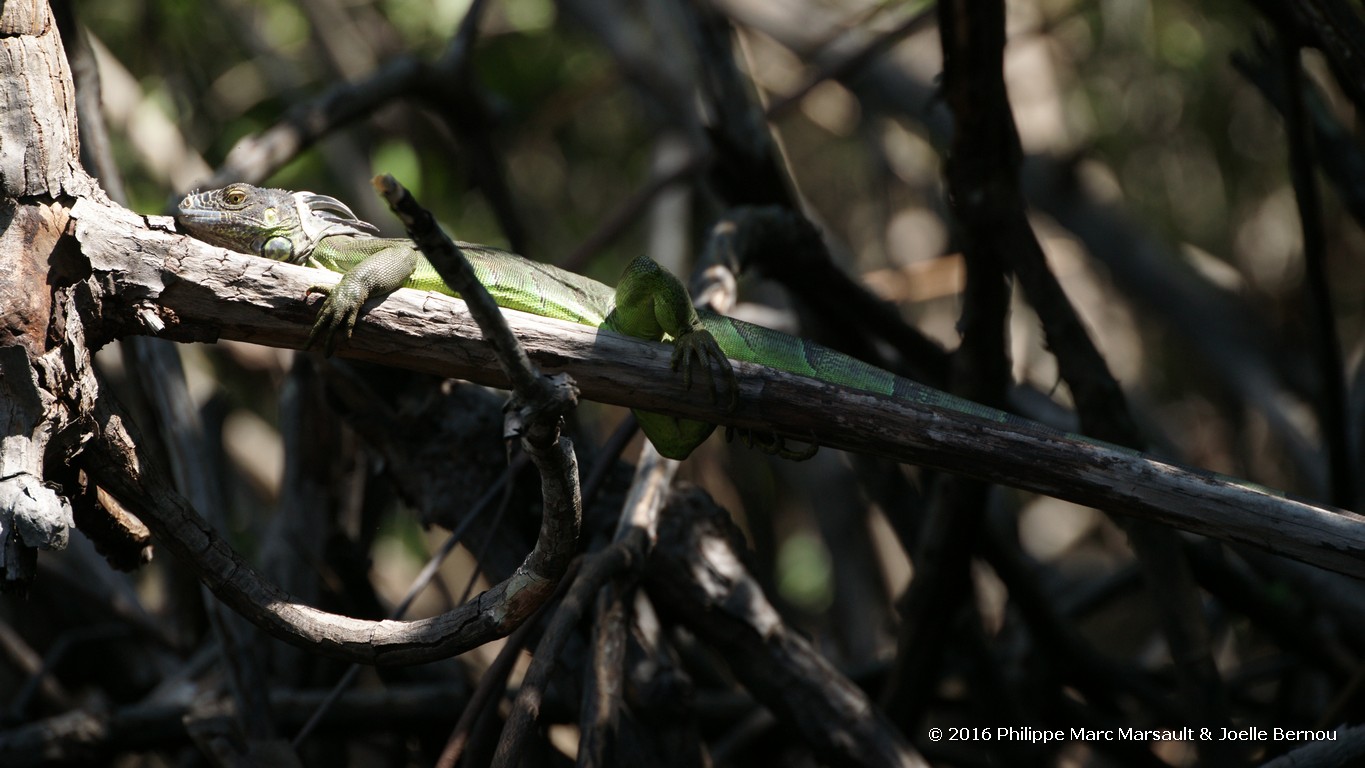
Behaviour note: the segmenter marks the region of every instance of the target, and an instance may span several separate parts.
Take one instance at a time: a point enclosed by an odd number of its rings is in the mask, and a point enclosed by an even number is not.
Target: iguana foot
[[[785,440],[782,436],[771,433],[761,433],[751,430],[732,427],[726,427],[726,442],[732,442],[736,437],[746,446],[783,459],[794,461],[805,461],[815,456],[819,449],[819,444],[813,441],[808,445],[798,450],[788,448]]]
[[[706,377],[712,403],[716,403],[719,390],[716,379],[716,370],[720,371],[729,395],[724,408],[728,412],[735,410],[738,402],[738,382],[731,363],[719,346],[710,331],[699,328],[683,334],[674,340],[671,367],[674,372],[681,370],[685,387],[690,390],[694,363],[699,366]]]
[[[305,292],[305,298],[318,293],[326,297],[319,310],[303,349],[312,349],[319,346],[326,357],[332,356],[341,340],[349,340],[365,298],[348,289],[345,279],[335,287],[318,285],[310,286]]]

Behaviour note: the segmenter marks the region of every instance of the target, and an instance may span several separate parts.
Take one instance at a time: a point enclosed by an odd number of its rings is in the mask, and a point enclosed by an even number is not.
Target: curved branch
[[[456,655],[510,633],[548,599],[574,553],[579,509],[566,501],[571,497],[547,488],[545,512],[538,541],[519,569],[511,576],[463,606],[436,617],[413,621],[365,621],[329,613],[300,603],[249,567],[221,536],[216,533],[173,488],[155,458],[139,449],[135,428],[107,393],[94,407],[95,436],[84,453],[86,470],[153,530],[160,543],[172,551],[184,566],[191,569],[222,601],[276,638],[334,658],[369,664],[417,664]],[[542,453],[528,447],[531,457],[546,477],[577,476],[576,461],[566,438]]]

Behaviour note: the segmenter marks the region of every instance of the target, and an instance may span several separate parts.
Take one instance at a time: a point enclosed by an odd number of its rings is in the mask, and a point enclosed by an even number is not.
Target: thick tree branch
[[[670,348],[568,323],[507,311],[503,312],[532,359],[545,370],[569,370],[585,398],[766,432],[990,480],[1110,511],[1154,520],[1227,541],[1241,542],[1343,573],[1365,575],[1365,517],[1294,500],[1130,452],[844,388],[747,363],[735,364],[740,377],[739,406],[723,413],[701,391],[688,391],[669,369]],[[314,312],[303,299],[305,289],[325,275],[299,267],[240,255],[167,232],[144,228],[141,217],[85,200],[74,209],[77,235],[101,282],[117,289],[105,299],[107,332],[145,332],[142,323],[165,324],[163,336],[186,342],[227,338],[289,348],[302,348]],[[507,385],[462,301],[403,289],[371,308],[342,355],[497,386]]]

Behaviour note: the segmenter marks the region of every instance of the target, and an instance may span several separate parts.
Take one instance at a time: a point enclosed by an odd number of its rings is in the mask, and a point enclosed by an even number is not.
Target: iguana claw
[[[751,430],[732,427],[726,427],[726,441],[732,441],[737,437],[746,446],[783,459],[794,461],[805,461],[815,456],[819,449],[819,444],[813,440],[805,447],[798,450],[788,449],[785,438],[773,433],[758,433]]]
[[[716,403],[718,391],[715,370],[720,369],[729,395],[724,409],[729,412],[734,410],[738,402],[738,384],[732,365],[709,330],[700,328],[683,334],[674,340],[671,367],[674,372],[681,371],[685,388],[690,389],[694,360],[706,377],[712,403]]]
[[[318,285],[310,286],[305,292],[305,297],[318,294],[326,297],[320,308],[303,349],[313,349],[319,345],[325,357],[332,357],[340,341],[350,339],[354,327],[358,319],[360,309],[364,302],[364,297],[353,290],[344,279],[334,287]]]

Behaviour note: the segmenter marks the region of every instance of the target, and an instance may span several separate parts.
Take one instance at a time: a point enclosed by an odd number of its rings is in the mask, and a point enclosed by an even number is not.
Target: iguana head
[[[220,189],[190,193],[179,203],[177,220],[191,235],[206,242],[238,251],[278,260],[302,263],[322,238],[342,234],[368,236],[378,232],[374,226],[361,220],[343,203],[331,197],[314,193],[262,188],[243,183],[235,183]]]

